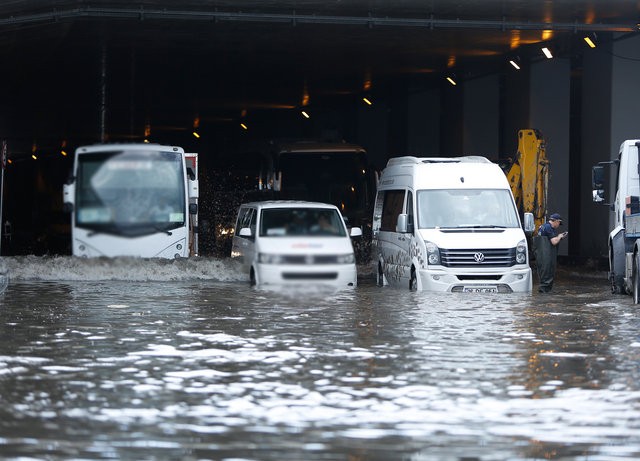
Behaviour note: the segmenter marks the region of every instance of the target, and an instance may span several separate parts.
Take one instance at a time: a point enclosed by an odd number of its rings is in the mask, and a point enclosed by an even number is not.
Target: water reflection
[[[86,280],[13,280],[0,300],[0,453],[5,458],[333,460],[588,459],[635,459],[640,455],[639,320],[630,299],[609,295],[606,280],[578,278],[566,272],[553,295],[454,295],[419,293],[377,287],[366,274],[356,290],[340,292],[279,293],[252,288],[222,260],[205,269],[195,266],[192,279],[149,268],[132,279],[127,269],[99,268],[100,273],[111,272],[114,280],[102,281],[89,272]],[[36,274],[37,268],[15,267],[17,274]],[[65,274],[77,272],[64,261]]]

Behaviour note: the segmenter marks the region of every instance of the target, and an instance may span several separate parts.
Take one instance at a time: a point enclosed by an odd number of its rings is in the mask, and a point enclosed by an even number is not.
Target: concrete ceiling
[[[78,142],[96,142],[97,125],[106,120],[109,138],[142,137],[145,125],[168,130],[190,129],[196,117],[201,125],[231,120],[253,111],[296,108],[307,96],[309,103],[379,91],[391,82],[425,86],[440,83],[445,72],[454,72],[462,79],[504,68],[507,56],[519,55],[523,62],[540,58],[539,43],[550,43],[561,58],[584,52],[583,34],[595,34],[596,40],[609,40],[622,34],[637,33],[640,2],[627,0],[377,0],[254,0],[156,0],[138,1],[116,0],[4,0],[0,5],[0,80],[6,97],[0,103],[0,137],[10,139],[15,151],[28,151],[33,142],[54,144],[65,138],[77,137]]]

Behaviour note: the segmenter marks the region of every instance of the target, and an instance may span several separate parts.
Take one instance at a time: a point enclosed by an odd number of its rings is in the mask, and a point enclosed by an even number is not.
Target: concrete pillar
[[[570,147],[569,143],[570,133],[570,88],[571,66],[569,59],[554,58],[542,60],[531,65],[530,70],[530,89],[529,93],[530,119],[531,128],[539,129],[546,140],[546,153],[550,163],[550,171],[547,206],[548,214],[559,212],[563,217],[566,231],[569,223],[572,204],[569,203],[569,185],[567,179],[572,172],[569,160]],[[568,253],[567,245],[562,245],[559,250],[559,254],[564,255]]]
[[[499,125],[500,119],[500,82],[498,74],[470,80],[464,83],[463,108],[463,151],[460,155],[481,155],[495,161],[499,159],[500,155],[499,148],[500,144],[499,140],[500,129]]]
[[[591,199],[591,167],[601,161],[617,159],[620,145],[624,140],[640,138],[640,123],[638,117],[638,109],[640,100],[640,37],[632,35],[618,37],[615,41],[598,43],[598,48],[584,54],[583,70],[581,161],[580,175],[583,180],[581,187],[582,195],[580,227],[584,229],[580,249],[581,254],[593,258],[606,259],[608,255],[608,235],[613,225],[614,218],[608,207],[593,203]],[[617,167],[610,168],[608,196],[609,201],[614,200],[615,194]]]

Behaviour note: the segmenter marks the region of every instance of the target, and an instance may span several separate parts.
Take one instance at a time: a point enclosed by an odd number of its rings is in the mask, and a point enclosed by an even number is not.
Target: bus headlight
[[[433,243],[425,240],[425,244],[427,251],[427,258],[428,264],[433,265],[438,265],[441,263],[440,259],[439,248]]]
[[[523,264],[526,262],[527,258],[527,247],[526,242],[525,240],[521,240],[518,244],[516,248],[516,263],[519,264]]]

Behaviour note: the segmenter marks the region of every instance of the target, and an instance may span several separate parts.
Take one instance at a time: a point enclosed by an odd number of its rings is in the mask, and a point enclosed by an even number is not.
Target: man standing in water
[[[550,216],[548,221],[540,226],[538,230],[538,234],[534,239],[534,248],[537,265],[537,270],[540,281],[539,292],[546,293],[551,291],[553,284],[556,268],[558,245],[568,234],[568,231],[558,234],[557,230],[562,224],[562,219],[559,214],[555,213]]]

